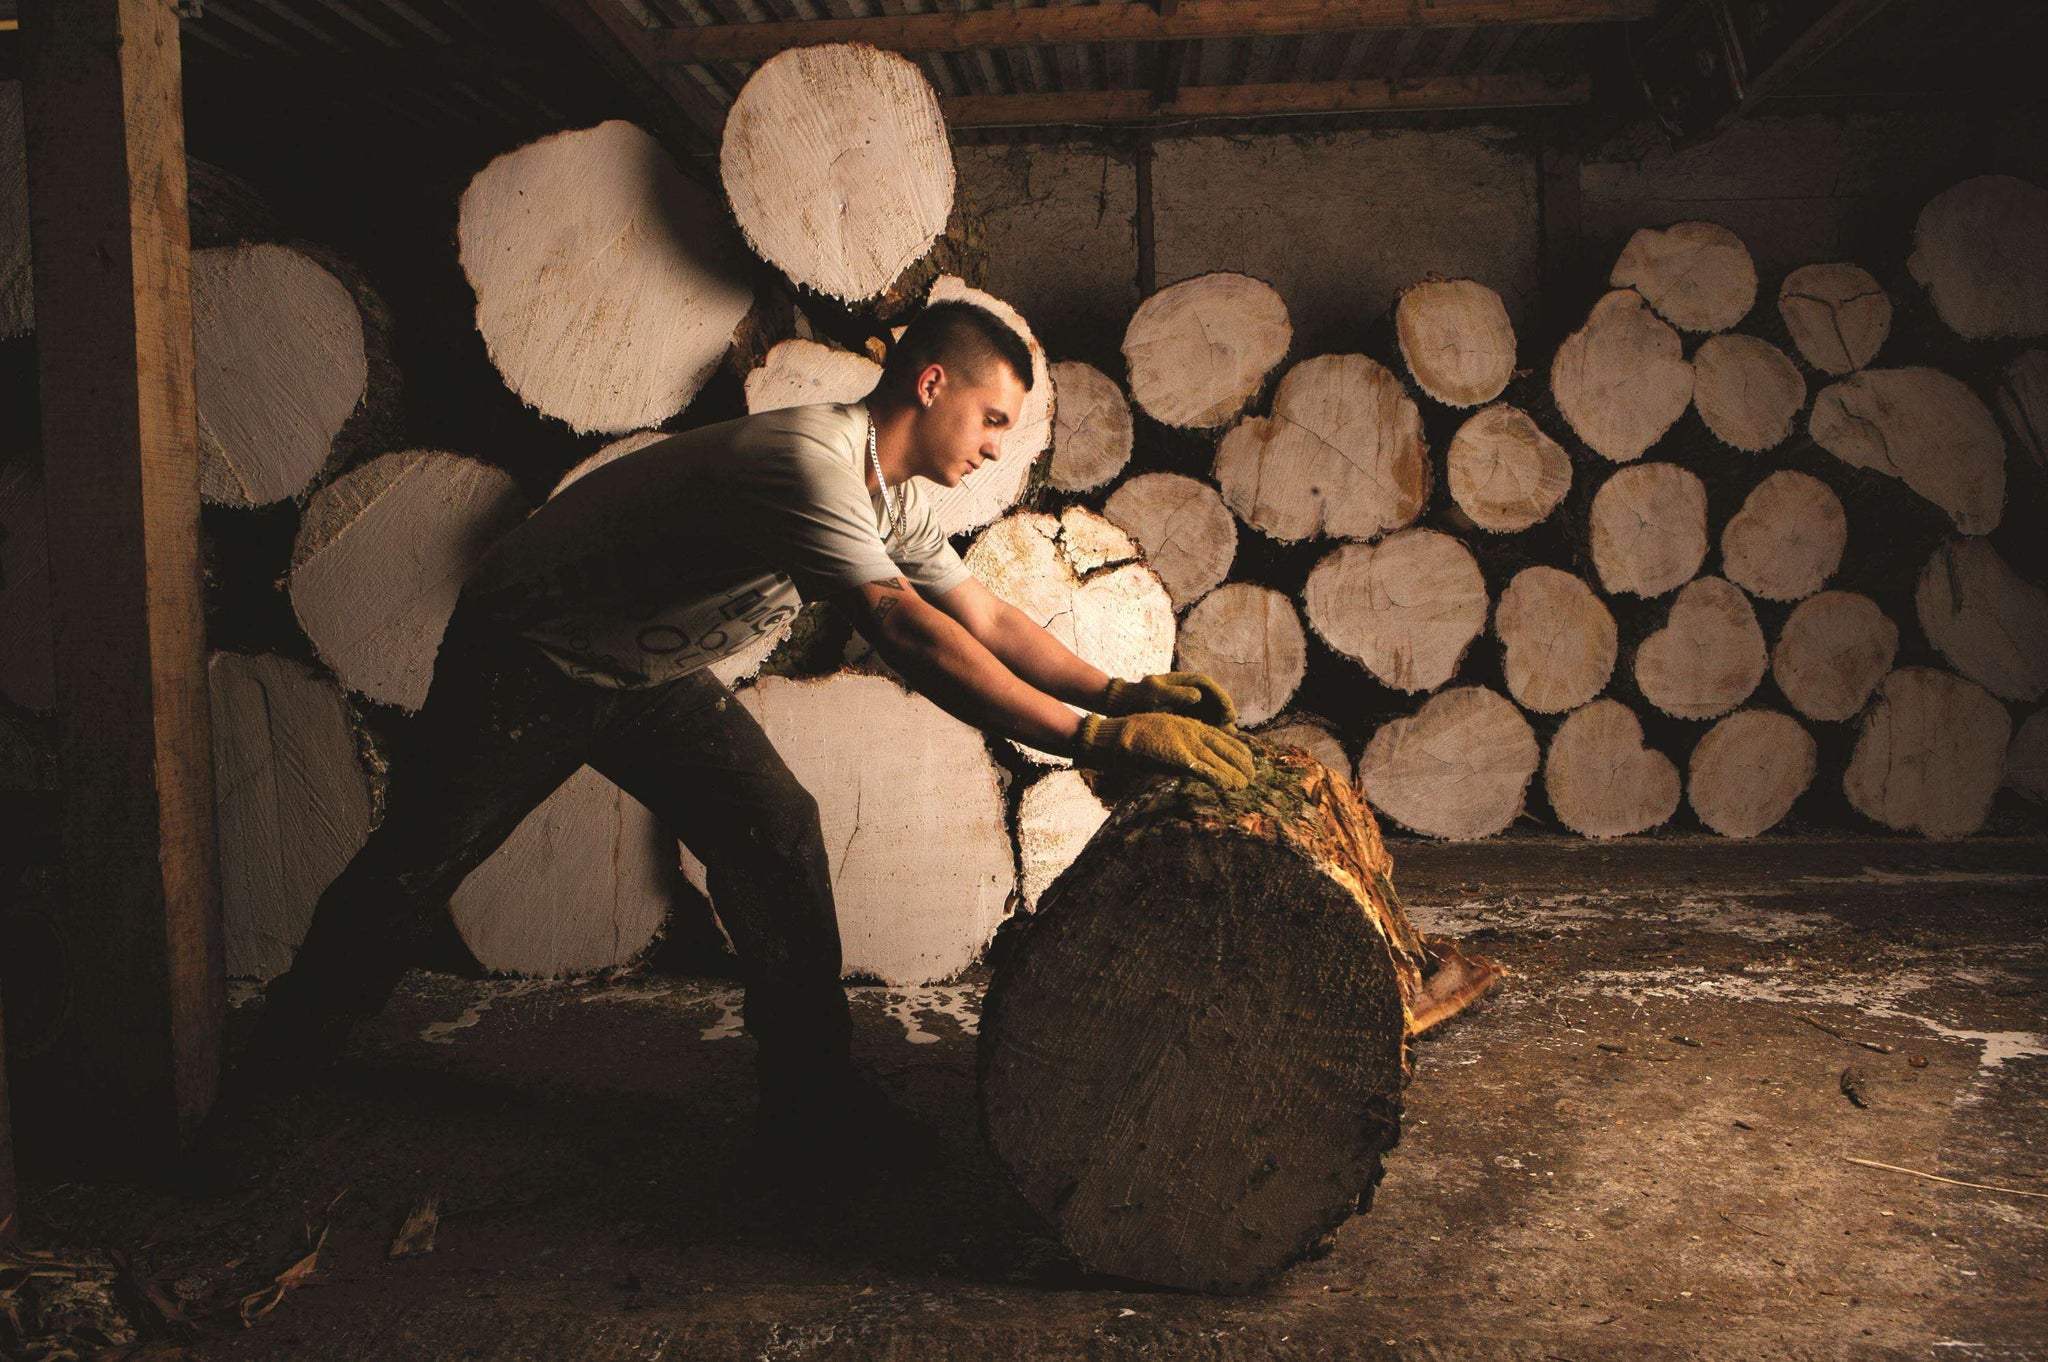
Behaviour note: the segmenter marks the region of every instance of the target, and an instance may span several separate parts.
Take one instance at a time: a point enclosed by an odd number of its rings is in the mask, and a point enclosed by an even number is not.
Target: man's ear
[[[929,407],[936,397],[946,378],[946,371],[941,364],[935,362],[926,366],[920,373],[915,386],[918,399],[923,406]]]

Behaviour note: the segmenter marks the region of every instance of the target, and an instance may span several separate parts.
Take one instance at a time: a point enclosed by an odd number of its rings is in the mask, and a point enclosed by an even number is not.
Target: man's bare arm
[[[1046,694],[1076,706],[1100,710],[1109,675],[1081,659],[1049,632],[972,578],[936,599],[936,608],[953,619],[1016,675]]]

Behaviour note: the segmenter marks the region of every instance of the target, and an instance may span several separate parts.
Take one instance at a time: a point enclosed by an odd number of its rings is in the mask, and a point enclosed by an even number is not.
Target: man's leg
[[[379,1011],[428,938],[445,903],[464,877],[503,843],[523,818],[581,766],[588,755],[595,706],[603,694],[566,678],[532,647],[515,640],[481,639],[452,627],[437,662],[430,693],[393,762],[385,817],[364,846],[324,892],[291,970],[270,984],[258,1046],[272,1059],[332,1057],[352,1024]]]
[[[754,719],[709,672],[697,672],[641,697],[627,692],[599,728],[589,763],[653,811],[706,865],[717,912],[737,948],[746,988],[745,1020],[756,1041],[764,1115],[770,1122],[795,1118],[840,1094],[847,1080],[850,1018],[842,984],[840,939],[816,801],[794,778]]]

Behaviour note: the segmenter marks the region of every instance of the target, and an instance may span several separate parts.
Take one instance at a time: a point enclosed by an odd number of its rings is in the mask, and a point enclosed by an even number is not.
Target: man
[[[1176,673],[1127,682],[1107,677],[973,579],[949,544],[915,478],[951,487],[998,453],[1031,384],[1030,353],[1016,333],[983,308],[942,302],[907,327],[867,402],[780,410],[672,436],[587,473],[500,540],[475,571],[449,624],[411,749],[396,756],[384,823],[324,893],[292,970],[271,984],[257,1047],[265,1062],[317,1062],[337,1054],[351,1024],[382,1007],[454,889],[545,798],[586,762],[648,807],[706,864],[714,898],[743,968],[746,1025],[756,1040],[764,1136],[795,1146],[874,1112],[847,1063],[850,1028],[829,870],[815,803],[707,665],[784,623],[803,599],[835,601],[909,683],[966,723],[1089,763],[1179,769],[1238,787],[1253,770],[1247,747],[1223,728],[1235,719],[1228,696],[1208,678]]]

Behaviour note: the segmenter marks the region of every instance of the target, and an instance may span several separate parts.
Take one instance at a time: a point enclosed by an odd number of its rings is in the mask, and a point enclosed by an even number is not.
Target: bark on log
[[[1134,438],[1133,419],[1128,400],[1114,381],[1094,367],[1076,360],[1052,365],[1053,384],[1058,398],[1048,482],[1058,490],[1077,494],[1103,487],[1118,476],[1131,459]]]
[[[2023,796],[2038,803],[2048,804],[2048,709],[2031,714],[2020,726],[2008,748],[2006,760],[2006,784]]]
[[[1482,686],[1449,689],[1430,698],[1415,715],[1384,723],[1364,747],[1355,778],[1368,804],[1407,828],[1427,836],[1453,840],[1479,840],[1506,830],[1522,812],[1527,788],[1539,764],[1540,753],[1533,729],[1511,701]]]
[[[1929,640],[1958,672],[2002,699],[2034,702],[2048,690],[2048,593],[2015,574],[1986,539],[1968,538],[1946,542],[1931,556],[1921,574],[1915,596],[1916,614]]]
[[[1696,745],[1688,763],[1687,800],[1703,823],[1718,834],[1732,838],[1751,838],[1779,824],[1811,784],[1817,769],[1817,744],[1800,723],[1788,716],[1768,710],[1744,710],[1722,719]]]
[[[19,81],[0,81],[0,340],[30,334],[35,326],[33,299],[24,114]]]
[[[1084,1268],[1174,1287],[1247,1292],[1295,1260],[1368,1199],[1398,1128],[1406,1037],[1458,1011],[1493,983],[1500,969],[1417,935],[1392,891],[1392,865],[1370,817],[1346,784],[1310,757],[1261,748],[1258,781],[1230,795],[1200,781],[1153,781],[1125,801],[1035,913],[1004,929],[983,1014],[979,1062],[984,1129],[997,1159]]]
[[[215,653],[209,663],[216,818],[226,974],[268,980],[288,968],[311,920],[318,897],[367,839],[373,822],[374,789],[358,748],[356,730],[341,690],[302,664],[281,657]]]
[[[1590,838],[1602,839],[1635,834],[1662,825],[1675,812],[1680,798],[1680,777],[1676,766],[1664,753],[1644,746],[1642,727],[1636,715],[1618,700],[1599,699],[1568,715],[1552,738],[1544,763],[1545,792],[1557,817],[1568,829]]]
[[[1907,264],[1911,273],[1927,289],[1939,318],[1965,340],[2048,334],[2048,190],[2012,176],[1992,175],[1968,179],[1938,194],[1922,210],[1915,228],[1915,249]]]
[[[903,56],[860,44],[827,44],[787,49],[754,69],[726,115],[719,172],[734,214],[753,249],[796,283],[848,304],[862,304],[882,294],[929,251],[945,230],[955,197],[955,165],[938,98],[918,66]]]
[[[1581,578],[1554,568],[1534,565],[1516,574],[1502,594],[1494,615],[1494,629],[1503,646],[1503,673],[1510,693],[1518,703],[1537,713],[1560,713],[1578,708],[1597,696],[1611,677],[1618,653],[1618,626],[1607,607]]]
[[[1306,672],[1306,640],[1294,604],[1282,593],[1252,584],[1232,583],[1217,589],[1189,611],[1179,630],[1176,664],[1182,669],[1203,672],[1217,680],[1234,699],[1240,723],[1253,727],[1280,712],[1295,693]]]
[[[1838,497],[1822,480],[1793,470],[1779,470],[1758,483],[1723,529],[1721,540],[1723,568],[1728,578],[1755,596],[1768,600],[1797,601],[1818,592],[1839,567],[1848,534],[1846,514]]]
[[[1665,594],[1691,579],[1698,571],[1708,548],[1705,486],[1696,475],[1672,463],[1653,463],[1624,468],[1611,475],[1594,496],[1590,514],[1591,555],[1603,588],[1611,594],[1625,593],[1650,598]]]
[[[1285,357],[1292,342],[1292,329],[1284,302],[1269,285],[1245,275],[1223,272],[1198,276],[1158,291],[1140,305],[1127,329],[1122,345],[1133,399],[1148,415],[1168,426],[1207,431],[1229,423],[1244,411]]]
[[[1850,803],[1867,817],[1890,828],[1941,838],[1965,837],[1982,827],[2002,778],[2012,723],[2003,704],[1975,684],[1934,668],[1907,667],[1886,676],[1864,717],[1843,784]]]
[[[1214,487],[1196,479],[1173,473],[1148,473],[1129,479],[1112,493],[1102,509],[1105,516],[1134,539],[1168,591],[1177,610],[1187,610],[1226,579],[1237,551],[1236,520]]]
[[[981,532],[965,555],[966,565],[985,586],[1049,631],[1082,658],[1114,676],[1134,678],[1170,669],[1174,650],[1175,624],[1171,599],[1155,574],[1140,562],[1137,546],[1114,525],[1084,508],[1073,507],[1058,516],[1032,512],[1016,513]],[[1038,763],[1064,765],[1068,760],[1017,744],[1018,750]]]
[[[1510,404],[1498,403],[1476,413],[1461,426],[1452,439],[1447,454],[1448,483],[1453,499],[1478,528],[1497,533],[1517,533],[1546,519],[1562,501],[1572,483],[1572,467],[1568,452],[1542,432],[1528,415]]]
[[[1343,779],[1353,779],[1353,765],[1335,731],[1328,721],[1318,716],[1300,712],[1283,712],[1257,729],[1258,737],[1274,748],[1297,751],[1313,757]]]
[[[1494,400],[1504,390],[1515,368],[1516,344],[1513,327],[1500,296],[1492,289],[1471,279],[1430,281],[1404,291],[1395,307],[1395,327],[1403,360],[1418,386],[1431,398],[1450,407],[1469,408]]]
[[[463,881],[448,905],[459,934],[481,965],[496,973],[552,977],[627,965],[652,943],[671,907],[675,861],[673,839],[651,812],[591,768],[583,766],[524,819],[507,841]]]
[[[1333,649],[1359,662],[1381,682],[1399,691],[1431,691],[1451,679],[1471,642],[1485,626],[1489,604],[1483,576],[1470,552],[1456,539],[1433,530],[1417,528],[1400,532],[1372,545],[1345,545],[1324,558],[1311,572],[1303,594],[1309,622]]]
[[[1890,671],[1899,641],[1898,629],[1873,600],[1860,594],[1826,590],[1800,603],[1785,621],[1772,656],[1772,675],[1780,690],[1804,717],[1822,721],[1843,721],[1860,713],[1881,680]]]
[[[1723,442],[1745,453],[1760,453],[1775,448],[1789,437],[1806,398],[1806,382],[1795,363],[1769,342],[1749,335],[1716,335],[1703,342],[1693,357],[1695,405],[1708,429]]]
[[[1696,333],[1724,331],[1738,323],[1754,305],[1758,282],[1755,266],[1745,245],[1732,231],[1711,222],[1681,222],[1667,229],[1639,228],[1625,246],[1608,280],[1614,288],[1634,287],[1660,316],[1683,330]]]
[[[1753,693],[1765,673],[1768,659],[1765,638],[1746,595],[1724,578],[1708,576],[1686,583],[1674,600],[1665,626],[1642,641],[1634,659],[1633,676],[1642,695],[1661,711],[1681,719],[1712,719],[1732,711]]]
[[[770,347],[761,365],[749,372],[743,382],[747,410],[751,414],[817,403],[853,403],[866,399],[879,379],[882,367],[866,356],[797,337]]]
[[[1024,339],[1031,354],[1033,384],[1022,404],[1017,422],[1000,440],[1001,454],[965,477],[956,488],[926,487],[935,515],[948,535],[967,533],[992,523],[1015,506],[1024,493],[1038,460],[1052,444],[1057,392],[1045,352],[1024,318],[1009,304],[967,284],[957,276],[941,276],[931,287],[928,302],[963,301],[985,308],[1015,330]]]
[[[477,460],[446,453],[415,451],[385,455],[322,488],[307,505],[292,555],[290,594],[294,612],[316,651],[345,687],[374,700],[414,712],[424,701],[441,637],[465,578],[495,538],[516,523],[525,508],[510,476]]]
[[[461,197],[457,230],[461,265],[477,298],[477,324],[491,359],[508,385],[525,403],[581,432],[619,433],[657,424],[681,410],[713,373],[754,300],[742,253],[721,205],[681,174],[655,139],[630,123],[611,121],[590,128],[559,133],[495,158],[471,181]]]
[[[47,526],[43,483],[39,470],[22,461],[0,467],[0,695],[26,708],[44,713],[55,708],[54,625],[51,607]]]
[[[2007,368],[1996,396],[2011,431],[2042,469],[2048,470],[2048,349],[2034,349],[2021,354]]]
[[[1551,367],[1550,387],[1561,414],[1586,446],[1613,462],[1635,460],[1670,429],[1693,398],[1694,375],[1677,332],[1653,314],[1640,295],[1626,288],[1607,293],[1594,307],[1585,324],[1562,342]]]
[[[249,508],[298,497],[337,463],[336,438],[362,403],[390,401],[388,394],[371,394],[366,318],[351,290],[313,258],[282,245],[265,244],[197,251],[192,258],[193,323],[201,495],[211,504]]]
[[[1809,265],[1790,272],[1781,286],[1778,301],[1780,316],[1806,363],[1828,375],[1842,376],[1869,365],[1889,335],[1893,308],[1882,286],[1869,272],[1851,262]]]
[[[2005,497],[2005,448],[1997,424],[1983,402],[1963,382],[1930,367],[1864,370],[1821,391],[1809,416],[1809,433],[1816,443],[1845,462],[1893,476],[1948,514],[1960,532],[1973,535],[1990,533],[2002,519]]]
[[[1035,910],[1047,888],[1071,865],[1110,814],[1080,771],[1064,770],[1049,773],[1032,784],[1021,797],[1017,821],[1017,841],[1021,870],[1020,893],[1024,908]]]
[[[1248,417],[1222,438],[1213,471],[1225,501],[1246,523],[1285,543],[1323,536],[1364,541],[1412,523],[1428,502],[1430,463],[1419,411],[1395,375],[1364,355],[1329,355],[1307,360],[1291,369],[1277,389],[1270,417]]]

